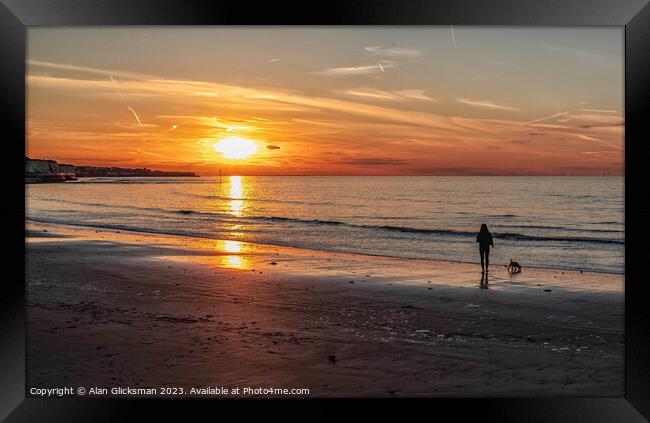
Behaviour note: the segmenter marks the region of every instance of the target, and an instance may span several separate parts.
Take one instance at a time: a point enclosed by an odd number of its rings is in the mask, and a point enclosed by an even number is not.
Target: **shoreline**
[[[244,243],[71,227],[27,223],[27,384],[33,387],[53,387],[64,383],[99,387],[126,386],[251,386],[309,388],[312,396],[617,396],[623,392],[623,275],[553,271],[525,268],[523,274],[509,278],[504,268],[494,267],[487,289],[480,289],[480,272],[477,265],[367,256]]]
[[[83,228],[89,230],[95,230],[113,232],[124,232],[136,234],[150,235],[156,237],[163,237],[184,238],[201,241],[205,240],[217,242],[223,242],[229,240],[206,236],[166,233],[143,230],[136,230],[128,228],[112,226],[105,226],[86,224],[59,223],[49,222],[31,218],[26,218],[26,227],[31,224],[45,227],[50,226],[54,228]],[[427,263],[447,263],[474,266],[479,266],[479,263],[464,261],[407,257],[375,254],[359,252],[349,252],[314,248],[300,247],[277,244],[252,242],[246,241],[233,241],[240,243],[263,246],[270,248],[283,248],[317,252],[325,254],[339,254],[355,256],[364,256],[372,258],[417,261],[421,261]],[[541,271],[560,272],[592,273],[597,274],[624,277],[624,272],[616,272],[600,270],[555,267],[525,266],[525,269]],[[492,263],[494,268],[505,266],[500,264]]]

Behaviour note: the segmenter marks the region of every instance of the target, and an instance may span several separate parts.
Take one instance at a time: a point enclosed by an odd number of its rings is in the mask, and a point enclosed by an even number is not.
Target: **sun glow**
[[[235,136],[231,136],[223,139],[217,142],[213,145],[214,150],[222,154],[225,158],[232,159],[244,159],[249,157],[257,151],[257,144],[253,141]]]

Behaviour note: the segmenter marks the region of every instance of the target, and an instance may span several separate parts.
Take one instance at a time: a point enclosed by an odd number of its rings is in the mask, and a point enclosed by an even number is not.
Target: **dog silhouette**
[[[513,274],[521,273],[522,267],[519,263],[510,259],[510,263],[507,267],[507,269],[508,273]]]

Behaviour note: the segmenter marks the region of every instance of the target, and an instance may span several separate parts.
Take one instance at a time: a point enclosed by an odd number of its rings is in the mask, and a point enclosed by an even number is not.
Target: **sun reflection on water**
[[[245,255],[250,249],[249,244],[234,240],[219,240],[210,245],[217,253],[217,259],[223,267],[235,269],[248,269],[250,266]],[[245,208],[245,185],[242,176],[229,176],[227,180],[227,185],[219,185],[220,194],[229,196],[224,205],[227,212],[234,216],[239,217],[243,216]],[[226,230],[230,237],[234,237],[238,238],[244,236],[244,226],[240,223],[226,223],[224,227],[223,221],[218,229],[221,231]]]
[[[223,242],[223,249],[225,252],[232,253],[238,253],[242,252],[244,248],[242,243],[237,241],[227,240]]]
[[[229,203],[231,214],[237,216],[241,216],[243,213],[244,202],[243,197],[243,187],[242,180],[241,176],[229,176],[230,192],[230,198]]]

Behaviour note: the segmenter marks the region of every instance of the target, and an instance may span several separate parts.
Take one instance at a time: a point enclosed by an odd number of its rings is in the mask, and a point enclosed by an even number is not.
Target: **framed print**
[[[259,411],[370,398],[372,407],[414,406],[454,413],[459,419],[492,418],[502,421],[643,421],[648,418],[648,318],[644,272],[650,203],[646,188],[649,8],[645,2],[431,2],[357,1],[305,6],[272,3],[255,8],[234,2],[2,1],[2,86],[5,117],[5,270],[2,417],[10,421],[89,421],[139,418],[185,406],[245,408],[247,400],[266,399]]]

